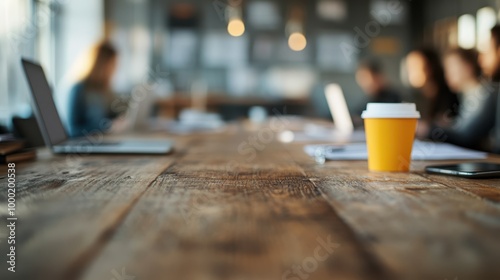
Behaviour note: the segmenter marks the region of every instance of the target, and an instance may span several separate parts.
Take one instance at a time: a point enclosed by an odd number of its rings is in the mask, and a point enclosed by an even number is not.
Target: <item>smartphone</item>
[[[500,164],[483,162],[481,163],[463,163],[455,165],[451,165],[431,166],[426,167],[426,171],[427,173],[447,175],[475,179],[500,178]]]

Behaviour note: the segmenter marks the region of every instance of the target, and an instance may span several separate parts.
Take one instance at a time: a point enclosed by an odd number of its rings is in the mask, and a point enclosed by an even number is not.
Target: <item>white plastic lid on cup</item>
[[[386,118],[420,119],[421,116],[419,112],[418,112],[414,103],[369,103],[366,110],[362,114],[361,116],[363,119]]]

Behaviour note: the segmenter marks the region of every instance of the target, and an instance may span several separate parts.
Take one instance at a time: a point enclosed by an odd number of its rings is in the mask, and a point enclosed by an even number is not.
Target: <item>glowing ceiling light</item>
[[[233,19],[229,21],[227,28],[229,34],[234,37],[238,37],[244,34],[245,30],[245,26],[242,20],[240,19]]]
[[[304,50],[307,45],[307,40],[305,36],[301,33],[297,32],[293,32],[289,37],[288,42],[289,47],[294,51],[300,51]]]

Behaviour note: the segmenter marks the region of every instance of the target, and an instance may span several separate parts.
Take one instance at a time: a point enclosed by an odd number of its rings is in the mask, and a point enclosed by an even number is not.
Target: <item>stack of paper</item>
[[[480,159],[484,159],[488,157],[488,153],[471,150],[449,144],[442,143],[415,141],[412,153],[412,160],[432,161],[443,160],[457,160]],[[315,157],[319,154],[323,154],[326,160],[367,160],[368,156],[366,143],[358,143],[340,146],[324,145],[311,145],[305,146],[305,152],[309,155]]]

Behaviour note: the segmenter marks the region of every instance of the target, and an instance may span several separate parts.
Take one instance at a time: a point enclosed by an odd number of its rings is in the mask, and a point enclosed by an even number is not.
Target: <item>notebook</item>
[[[37,154],[35,149],[26,149],[18,151],[7,155],[0,155],[0,164],[5,164],[13,162],[15,163],[19,162],[32,160],[36,158]]]
[[[25,145],[23,141],[6,141],[4,142],[0,142],[0,155],[6,155],[21,149],[25,146],[23,145]]]

